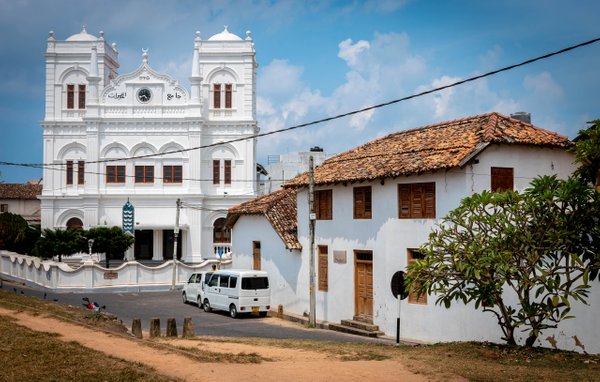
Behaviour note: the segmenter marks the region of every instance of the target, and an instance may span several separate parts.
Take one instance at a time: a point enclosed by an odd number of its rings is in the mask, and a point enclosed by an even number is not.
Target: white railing
[[[215,258],[230,258],[231,256],[231,243],[214,243],[213,246],[213,254]]]

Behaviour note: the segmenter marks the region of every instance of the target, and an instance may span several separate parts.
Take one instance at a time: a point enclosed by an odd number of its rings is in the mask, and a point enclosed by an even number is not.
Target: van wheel
[[[262,317],[266,317],[268,312],[266,311],[261,311],[260,313],[259,311],[259,316]]]
[[[200,296],[197,296],[197,301],[196,299],[198,307],[199,308],[203,308],[203,304]]]
[[[209,302],[208,299],[205,299],[203,305],[204,310],[205,312],[209,312],[211,311],[211,307]]]
[[[231,318],[235,318],[239,315],[238,314],[237,310],[234,304],[231,304],[229,308],[229,311]]]
[[[188,302],[187,297],[185,292],[183,292],[182,295],[182,299],[184,304],[187,304]]]

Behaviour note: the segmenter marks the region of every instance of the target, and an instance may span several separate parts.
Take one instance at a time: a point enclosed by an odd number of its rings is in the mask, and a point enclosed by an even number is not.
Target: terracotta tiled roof
[[[0,199],[37,199],[37,196],[42,193],[42,184],[24,184],[4,183],[0,183]]]
[[[416,174],[462,166],[490,144],[514,144],[564,148],[573,145],[567,137],[494,112],[487,114],[435,124],[391,134],[330,158],[314,169],[315,184],[320,185],[360,181],[364,181]],[[285,183],[283,187],[302,187],[308,185],[308,174],[304,173]]]
[[[296,193],[295,189],[282,189],[249,201],[233,207],[228,210],[227,222],[227,226],[232,227],[241,215],[264,215],[285,244],[287,249],[302,249],[301,245],[298,240],[297,235],[297,216]]]

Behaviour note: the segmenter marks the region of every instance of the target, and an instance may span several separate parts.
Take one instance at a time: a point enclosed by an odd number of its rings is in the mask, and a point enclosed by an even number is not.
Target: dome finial
[[[224,31],[226,32],[230,32],[228,30],[228,26],[226,23],[224,26]]]
[[[87,34],[86,27],[86,25],[84,24],[82,25],[82,29],[81,33],[86,34]]]

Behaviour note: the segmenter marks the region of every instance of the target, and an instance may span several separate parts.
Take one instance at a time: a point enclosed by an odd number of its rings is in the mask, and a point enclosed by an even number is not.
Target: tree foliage
[[[58,255],[60,261],[62,261],[62,256],[68,256],[80,252],[84,252],[86,247],[85,240],[82,236],[82,230],[76,229],[62,229],[44,229],[40,238],[36,244],[36,255],[45,259]]]
[[[24,218],[19,215],[7,212],[0,213],[0,249],[4,249],[11,250],[11,246],[13,246],[20,241],[24,240],[28,225]]]
[[[92,251],[96,253],[106,253],[107,266],[108,268],[108,259],[123,259],[124,253],[134,243],[134,239],[131,235],[124,233],[120,227],[115,226],[110,228],[106,227],[100,227],[92,228],[85,233],[86,238],[94,240]]]
[[[580,167],[576,170],[575,175],[579,176],[583,181],[594,183],[598,186],[600,186],[600,119],[589,122],[592,125],[588,128],[580,131],[577,138],[575,140],[576,144],[571,151],[575,154],[577,162],[580,162]]]
[[[420,293],[438,294],[437,303],[450,307],[453,302],[474,303],[475,308],[494,314],[502,330],[504,340],[515,345],[515,330],[520,328],[529,334],[525,345],[532,346],[543,329],[556,327],[560,321],[569,317],[572,301],[586,302],[589,294],[589,280],[598,277],[600,238],[600,195],[587,184],[575,179],[559,180],[555,177],[544,176],[535,179],[529,188],[522,193],[510,191],[501,193],[483,192],[464,199],[459,206],[442,219],[421,249],[425,257],[408,266],[407,287]]]

